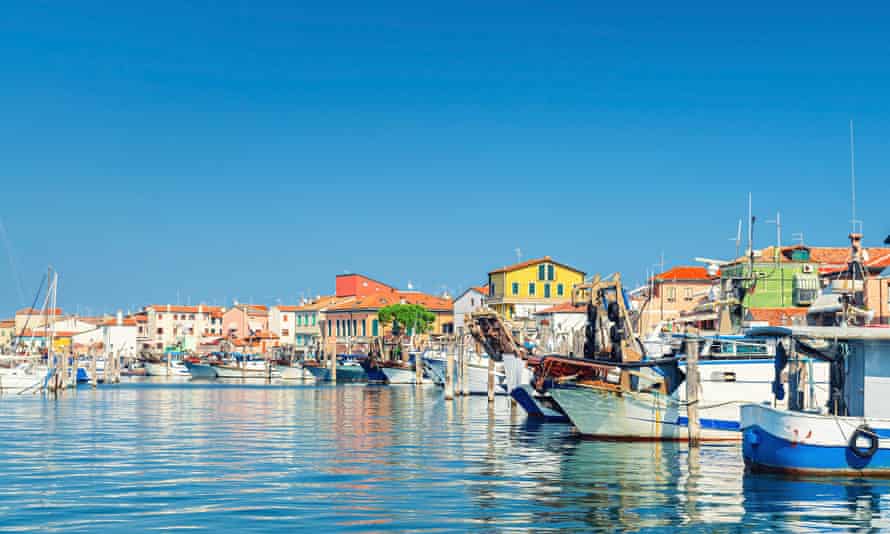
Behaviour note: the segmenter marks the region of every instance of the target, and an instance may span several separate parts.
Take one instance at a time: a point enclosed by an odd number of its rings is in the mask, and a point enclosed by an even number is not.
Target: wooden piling
[[[701,434],[699,414],[699,376],[698,372],[699,342],[697,339],[687,339],[686,391],[689,447],[698,447],[700,443]]]
[[[494,389],[495,385],[495,363],[493,358],[489,355],[488,362],[488,375],[487,392],[489,405],[490,404],[494,403],[495,393]]]
[[[331,382],[336,383],[337,381],[337,353],[336,349],[337,345],[335,338],[331,351],[330,360],[330,378]]]
[[[93,388],[97,387],[98,380],[97,369],[97,357],[95,353],[92,348],[89,350],[90,358],[90,381]]]
[[[460,355],[461,353],[461,363],[460,361],[461,368],[461,394],[464,396],[469,396],[470,392],[468,369],[468,363],[469,357],[465,343],[462,337]]]
[[[444,396],[445,400],[452,400],[454,397],[453,376],[454,354],[454,350],[457,347],[453,345],[452,347],[446,347],[446,364],[444,388]]]
[[[415,355],[414,359],[415,375],[415,385],[422,385],[423,375],[423,361],[422,354],[419,350]]]

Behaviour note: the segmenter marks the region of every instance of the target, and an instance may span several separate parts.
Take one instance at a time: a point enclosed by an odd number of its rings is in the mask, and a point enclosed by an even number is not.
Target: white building
[[[460,331],[460,329],[466,326],[465,317],[470,313],[482,309],[485,305],[488,293],[488,286],[482,286],[480,287],[471,287],[459,296],[454,302],[454,321],[455,331]]]
[[[541,326],[548,326],[553,333],[558,334],[569,333],[574,331],[581,330],[586,326],[587,319],[585,306],[574,306],[569,302],[567,302],[541,310],[535,313],[536,322]]]
[[[208,306],[204,305],[190,306],[168,305],[152,305],[145,308],[147,320],[147,333],[150,339],[151,348],[158,349],[163,349],[167,347],[178,346],[185,350],[194,350],[202,337],[223,334],[223,308],[218,306]]]
[[[279,341],[282,346],[296,346],[296,333],[295,328],[297,311],[300,306],[288,305],[278,305],[270,307],[269,314],[269,330],[274,334],[279,335]]]
[[[137,339],[138,322],[132,318],[123,318],[122,314],[118,312],[117,317],[107,321],[101,325],[102,340],[106,354],[116,355],[130,357],[136,356],[138,350]]]

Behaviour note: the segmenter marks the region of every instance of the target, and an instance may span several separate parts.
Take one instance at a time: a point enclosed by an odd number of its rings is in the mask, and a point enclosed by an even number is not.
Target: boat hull
[[[314,381],[315,379],[314,375],[301,366],[297,365],[298,366],[279,366],[278,369],[282,380],[295,381]]]
[[[511,396],[527,413],[531,417],[542,419],[553,422],[569,422],[569,419],[559,406],[552,398],[549,394],[542,394],[538,392],[530,385],[522,385],[513,389],[510,394]]]
[[[867,423],[879,437],[877,450],[870,457],[864,458],[856,454],[850,446],[851,437],[864,420],[860,417],[839,417],[778,409],[769,406],[751,404],[742,407],[743,457],[748,470],[820,475],[875,476],[890,477],[890,419],[868,419]]]
[[[367,375],[360,365],[338,365],[337,370],[337,383],[356,382],[365,382],[368,380]],[[316,381],[331,381],[330,369],[326,367],[314,367],[310,366],[305,368],[315,377]]]
[[[242,367],[223,365],[218,366],[214,366],[218,378],[236,378],[240,379],[245,378],[261,379],[272,378],[280,378],[281,375],[277,368],[273,366],[271,369],[256,367]]]
[[[416,384],[416,375],[414,369],[397,367],[384,367],[380,369],[386,377],[387,383],[392,385],[397,384]]]
[[[214,379],[218,377],[215,367],[208,364],[186,362],[185,364],[193,380],[194,379]]]
[[[612,391],[572,385],[564,385],[549,390],[553,398],[579,432],[585,436],[610,439],[688,441],[688,422],[685,409],[675,398],[657,393],[617,393]],[[736,441],[741,439],[738,420],[721,420],[701,416],[701,439],[707,441]]]

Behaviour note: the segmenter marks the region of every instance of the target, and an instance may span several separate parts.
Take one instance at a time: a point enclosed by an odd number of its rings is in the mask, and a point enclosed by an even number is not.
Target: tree
[[[392,325],[393,335],[399,339],[399,347],[401,344],[401,339],[406,330],[410,332],[413,346],[413,336],[422,333],[428,332],[435,321],[435,314],[431,312],[421,305],[413,304],[393,304],[380,309],[378,312],[378,320],[383,325]]]

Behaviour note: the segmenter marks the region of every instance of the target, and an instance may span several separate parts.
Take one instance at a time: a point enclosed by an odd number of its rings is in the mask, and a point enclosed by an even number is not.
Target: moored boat
[[[743,457],[749,471],[773,471],[817,475],[890,476],[890,407],[886,402],[890,386],[890,330],[882,328],[846,327],[792,327],[788,328],[763,328],[758,333],[784,340],[778,347],[788,346],[787,358],[779,358],[778,371],[788,368],[788,406],[778,408],[765,404],[742,405]],[[830,400],[824,404],[813,398],[806,376],[809,362],[813,358],[830,362]],[[784,389],[776,388],[777,399],[785,397]]]

